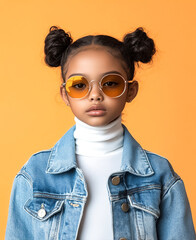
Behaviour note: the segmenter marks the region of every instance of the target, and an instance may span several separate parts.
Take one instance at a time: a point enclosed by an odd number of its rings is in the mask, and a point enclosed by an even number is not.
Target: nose
[[[89,95],[89,100],[92,101],[102,101],[103,99],[103,93],[99,86],[99,83],[95,82],[96,81],[91,81],[91,87]]]

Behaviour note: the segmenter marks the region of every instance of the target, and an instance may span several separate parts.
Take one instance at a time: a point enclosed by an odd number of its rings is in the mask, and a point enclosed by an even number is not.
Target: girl
[[[144,149],[140,145],[121,122],[121,114],[127,102],[131,102],[137,96],[138,82],[133,80],[136,62],[149,63],[156,50],[153,39],[149,38],[142,28],[137,28],[134,32],[126,34],[122,42],[108,35],[85,36],[73,42],[71,35],[53,25],[45,40],[45,62],[52,67],[61,66],[62,78],[63,82],[60,88],[61,95],[66,104],[70,107],[75,117],[76,124],[50,149],[33,154],[17,175],[14,181],[11,195],[6,233],[6,240],[56,239],[61,240],[149,240],[195,240],[195,233],[189,203],[182,179],[175,173],[167,159]]]

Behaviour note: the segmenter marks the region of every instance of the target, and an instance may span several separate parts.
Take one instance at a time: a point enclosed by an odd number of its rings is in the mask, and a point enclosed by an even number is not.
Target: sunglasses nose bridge
[[[97,82],[96,80],[91,80],[89,83],[89,93],[92,89],[93,87],[93,83],[95,86],[96,84],[99,89],[100,90],[102,91],[102,89],[100,85],[100,81]]]

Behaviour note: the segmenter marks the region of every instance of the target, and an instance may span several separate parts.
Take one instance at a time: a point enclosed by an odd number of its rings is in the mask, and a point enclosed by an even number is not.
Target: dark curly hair
[[[114,56],[119,58],[122,62],[123,67],[127,73],[128,79],[133,79],[135,70],[135,63],[139,62],[146,63],[151,62],[152,58],[156,51],[154,41],[150,38],[147,35],[142,27],[137,28],[134,32],[129,33],[125,35],[122,42],[110,36],[106,35],[90,35],[80,38],[74,42],[73,41],[70,33],[65,31],[61,29],[56,26],[51,26],[49,32],[45,39],[45,45],[44,49],[45,55],[45,60],[46,64],[52,67],[56,67],[61,66],[61,71],[62,77],[65,83],[65,77],[67,70],[67,66],[68,58],[74,55],[83,50],[85,46],[93,47],[100,46],[104,47],[108,51]]]

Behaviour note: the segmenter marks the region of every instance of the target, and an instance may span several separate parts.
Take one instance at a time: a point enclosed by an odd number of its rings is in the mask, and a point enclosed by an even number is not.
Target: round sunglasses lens
[[[73,76],[69,78],[66,83],[66,90],[69,96],[73,98],[81,98],[85,96],[88,92],[89,86],[88,81],[82,76]]]
[[[124,91],[125,87],[125,82],[123,78],[121,76],[117,75],[108,75],[103,78],[101,83],[102,89],[102,90],[107,96],[112,97],[117,97],[121,95]]]

